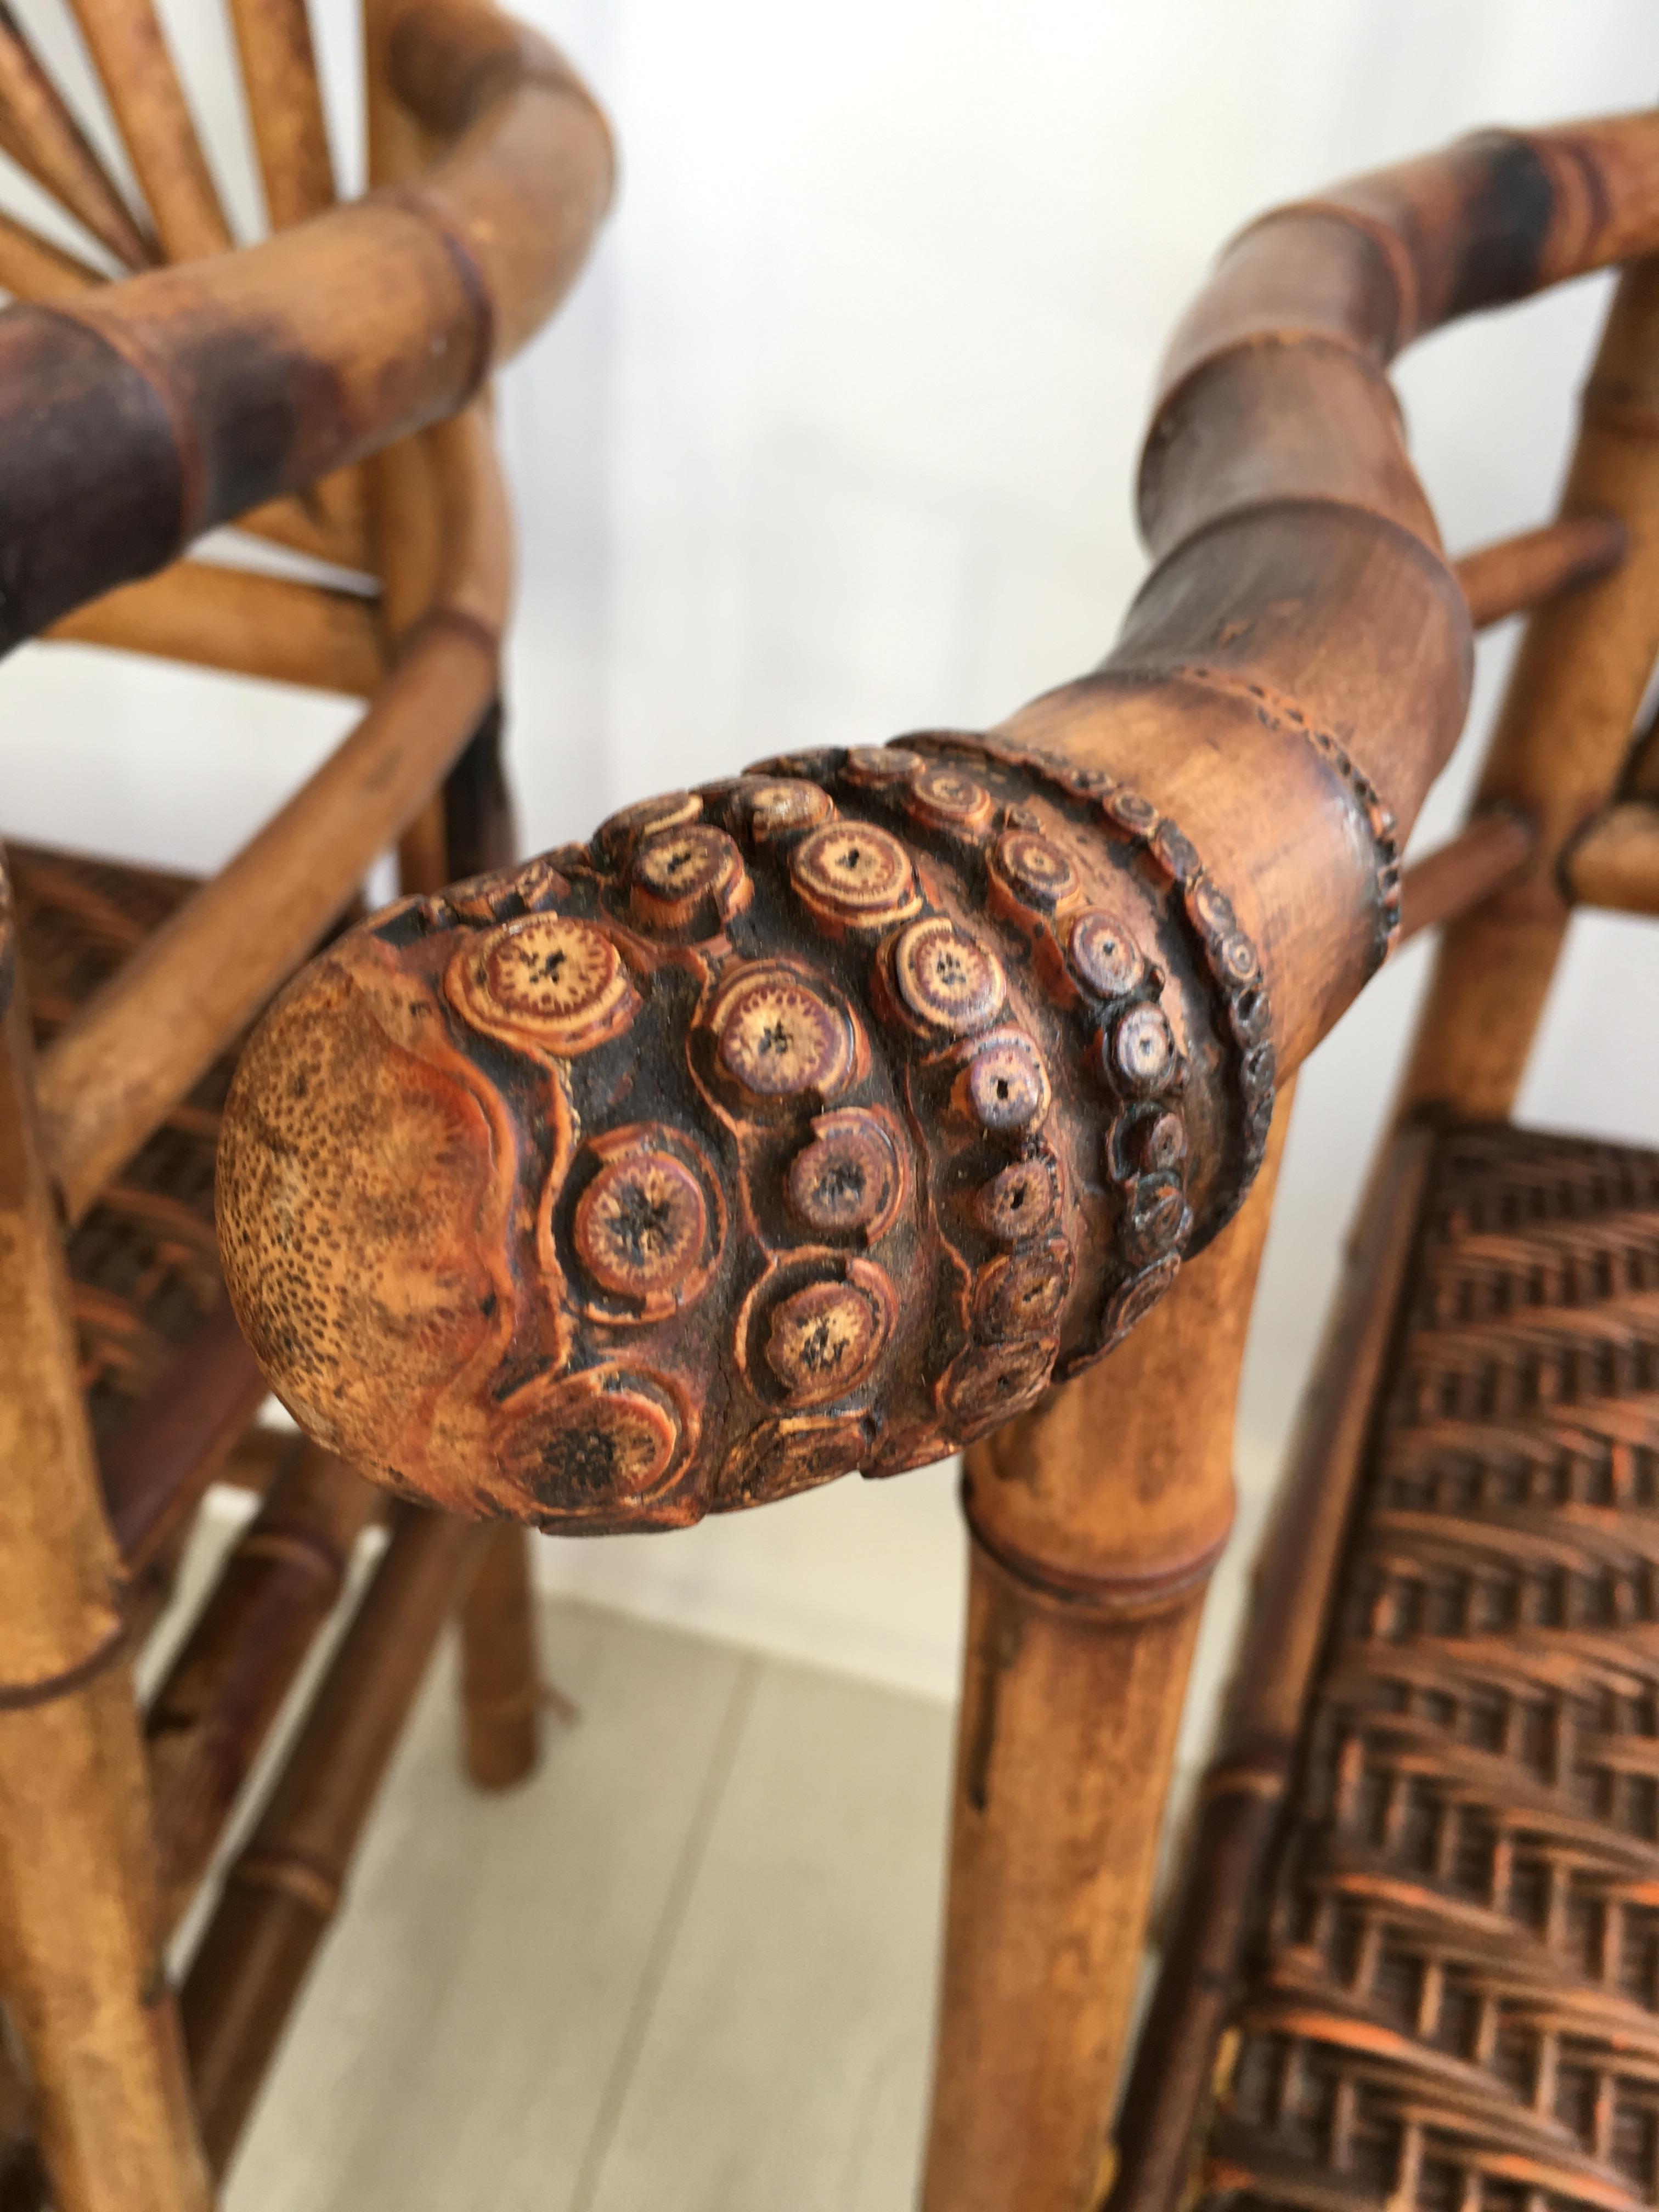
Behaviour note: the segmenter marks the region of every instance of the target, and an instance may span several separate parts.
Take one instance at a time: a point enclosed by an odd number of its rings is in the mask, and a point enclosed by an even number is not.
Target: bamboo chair
[[[1635,726],[1659,643],[1659,119],[1650,114],[1540,134],[1491,134],[1260,220],[1232,245],[1172,346],[1139,483],[1152,568],[1107,660],[993,729],[803,755],[626,811],[585,845],[398,905],[342,936],[265,1015],[239,1066],[220,1156],[220,1239],[233,1302],[275,1388],[313,1438],[402,1493],[559,1529],[641,1529],[764,1503],[854,1468],[884,1476],[964,1444],[972,1568],[934,2106],[923,2202],[930,2212],[1164,2212],[1189,2195],[1324,2212],[1632,2209],[1659,2197],[1659,1714],[1654,1680],[1659,1156],[1514,1130],[1505,1121],[1574,905],[1659,911],[1659,751]],[[1116,2145],[1106,2134],[1127,2042],[1174,1738],[1204,1585],[1231,1522],[1232,1403],[1294,1070],[1406,933],[1443,929],[1433,987],[1321,1366]],[[1558,520],[1454,566],[1406,457],[1386,364],[1437,324],[1623,262]],[[1439,854],[1402,871],[1402,844],[1465,720],[1475,627],[1527,609],[1527,635],[1468,826]]]
[[[3,644],[37,634],[121,647],[362,698],[364,716],[327,761],[212,882],[15,847],[0,928],[4,1079],[0,1083],[0,1437],[9,1476],[0,1496],[0,1990],[13,2041],[0,2040],[0,2203],[92,2212],[179,2212],[209,2203],[344,1879],[354,1845],[443,1620],[459,1612],[468,1768],[484,1787],[505,1787],[534,1764],[539,1702],[523,1531],[488,1531],[386,1502],[333,1454],[252,1426],[266,1388],[223,1297],[210,1210],[214,1152],[236,1042],[251,1017],[348,912],[375,856],[395,845],[405,884],[422,888],[512,857],[496,685],[510,569],[507,510],[482,392],[491,366],[534,331],[574,277],[610,196],[611,153],[605,122],[556,52],[479,0],[365,0],[371,197],[339,208],[304,0],[230,0],[271,236],[237,250],[150,0],[75,0],[74,10],[143,198],[112,179],[10,11],[0,12],[0,144],[79,227],[85,258],[0,216],[0,562]],[[158,1960],[201,1882],[288,1691],[335,1606],[358,1537],[380,1522],[388,1539],[175,1996]],[[143,1715],[135,1712],[130,1668],[208,1484],[224,1474],[264,1501]],[[242,530],[328,564],[313,581],[178,556],[202,532],[240,518]]]

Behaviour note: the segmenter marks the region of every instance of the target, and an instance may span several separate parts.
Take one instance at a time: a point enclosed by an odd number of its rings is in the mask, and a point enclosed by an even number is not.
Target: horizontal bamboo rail
[[[1634,800],[1612,806],[1590,823],[1567,851],[1564,866],[1570,896],[1580,903],[1607,910],[1659,917],[1659,805],[1648,800]]]
[[[393,841],[457,756],[496,693],[499,641],[507,614],[508,523],[498,465],[483,421],[469,413],[431,434],[441,466],[446,568],[436,604],[405,640],[396,667],[351,735],[228,866],[151,937],[42,1054],[38,1080],[49,1157],[70,1219],[79,1218],[108,1179],[243,1026],[347,905],[375,855]]]
[[[1201,1787],[1196,1827],[1159,1975],[1117,2123],[1117,2168],[1106,2212],[1172,2212],[1182,2196],[1192,2142],[1239,1969],[1241,1950],[1281,1808],[1290,1787],[1299,1733],[1369,1435],[1372,1395],[1389,1346],[1394,1312],[1411,1252],[1431,1153],[1429,1132],[1415,1127],[1395,1137],[1380,1164],[1347,1250],[1344,1277],[1302,1407],[1287,1471],[1257,1574],[1218,1742]]]
[[[331,1667],[247,1847],[235,1863],[181,1992],[181,2009],[204,2148],[212,2169],[223,2172],[315,1951],[338,1905],[346,1870],[438,1636],[489,1537],[488,1528],[397,1506],[392,1541]]]
[[[1477,630],[1611,574],[1626,555],[1629,534],[1621,519],[1609,514],[1566,515],[1530,532],[1498,541],[1460,557],[1453,566],[1468,605],[1471,622]]]
[[[1535,836],[1526,819],[1515,811],[1499,809],[1478,817],[1445,843],[1406,867],[1401,876],[1399,943],[1468,910],[1501,888],[1528,864]]]
[[[235,1544],[209,1602],[149,1708],[147,1720],[162,1926],[173,1927],[188,1908],[241,1790],[322,1626],[340,1598],[356,1539],[385,1511],[385,1497],[325,1453],[293,1439],[289,1462],[279,1473],[262,1509]]]
[[[0,317],[0,563],[8,577],[0,644],[36,633],[79,604],[165,565],[204,530],[306,486],[465,406],[489,370],[537,329],[574,278],[609,202],[613,176],[610,136],[599,112],[552,48],[475,0],[403,0],[389,49],[395,90],[448,151],[422,175],[305,222],[235,254],[154,271],[75,300],[14,307]],[[32,434],[45,407],[55,435]]]
[[[365,596],[204,562],[183,561],[155,576],[118,589],[61,618],[45,633],[49,639],[122,649],[230,672],[363,698],[373,696],[386,672],[374,601]]]

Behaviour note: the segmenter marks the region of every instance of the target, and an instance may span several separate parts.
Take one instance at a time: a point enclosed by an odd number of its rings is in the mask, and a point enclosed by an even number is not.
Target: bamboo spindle
[[[286,228],[335,204],[337,188],[306,0],[229,0],[269,222],[273,230]]]
[[[1565,854],[1565,874],[1573,899],[1599,908],[1659,917],[1659,805],[1645,799],[1611,806],[1591,822]]]
[[[290,2008],[338,1903],[345,1873],[440,1631],[489,1537],[486,1528],[398,1505],[390,1547],[342,1644],[251,1842],[235,1864],[181,1994],[183,2020],[207,2154],[216,2172],[224,2171]]]
[[[1472,551],[1453,564],[1475,629],[1482,629],[1609,574],[1624,557],[1628,540],[1624,522],[1613,513],[1568,514],[1543,526]]]
[[[498,466],[480,423],[467,415],[430,434],[443,465],[446,574],[439,604],[406,641],[400,661],[352,735],[232,862],[156,933],[52,1043],[41,1062],[40,1091],[50,1157],[70,1218],[79,1218],[106,1182],[342,912],[376,855],[401,830],[459,752],[495,692],[498,641],[507,608],[506,525]]]
[[[1096,2203],[1108,2122],[1136,1990],[1164,1808],[1190,1659],[1209,1575],[1231,1525],[1234,1407],[1254,1288],[1289,1110],[1287,1085],[1262,1169],[1240,1215],[1109,1359],[967,1452],[963,1496],[972,1540],[968,1641],[958,1734],[945,1958],[923,2212],[1085,2212]]]
[[[1317,1662],[1370,1431],[1372,1403],[1413,1243],[1429,1164],[1431,1134],[1418,1126],[1395,1134],[1372,1180],[1298,1420],[1288,1468],[1259,1568],[1218,1744],[1204,1783],[1179,1903],[1117,2125],[1117,2168],[1107,2212],[1172,2212],[1182,2196],[1193,2145],[1280,1808],[1289,1789],[1307,1694]]]
[[[101,282],[98,272],[9,216],[0,214],[0,289],[16,298],[41,301],[72,297]]]
[[[1626,557],[1609,575],[1539,608],[1524,635],[1474,803],[1477,811],[1507,803],[1536,824],[1537,837],[1527,870],[1508,888],[1455,922],[1443,934],[1405,1086],[1406,1106],[1437,1101],[1473,1119],[1504,1119],[1511,1109],[1565,938],[1570,911],[1560,876],[1565,849],[1583,823],[1606,804],[1626,755],[1639,706],[1659,649],[1659,257],[1632,264],[1620,278],[1583,403],[1582,425],[1562,503],[1568,513],[1601,512],[1619,517],[1629,535]]]
[[[143,581],[119,588],[58,621],[45,634],[48,638],[127,650],[205,667],[362,698],[374,696],[386,667],[373,601],[357,594],[202,562],[184,561]]]
[[[99,1501],[95,1462],[79,1384],[62,1248],[33,1113],[27,1019],[14,999],[0,1054],[0,1460],[9,1474],[0,1491],[0,1984],[28,2061],[41,2147],[60,2212],[206,2212],[210,2193],[194,2138],[171,2000],[160,1970],[145,1775],[123,1647],[121,1568]]]
[[[1531,856],[1534,838],[1530,824],[1511,810],[1500,808],[1478,817],[1447,842],[1407,866],[1401,877],[1401,921],[1397,944],[1468,910],[1492,895],[1520,873]]]
[[[261,1510],[234,1547],[216,1591],[147,1712],[162,1927],[173,1928],[191,1903],[239,1794],[316,1637],[341,1595],[356,1540],[382,1514],[385,1497],[319,1448],[295,1442]]]
[[[72,0],[72,5],[169,260],[191,260],[228,250],[234,242],[167,41],[151,0]]]
[[[155,244],[145,236],[8,9],[0,18],[0,144],[70,213],[125,268],[137,270],[158,259]]]

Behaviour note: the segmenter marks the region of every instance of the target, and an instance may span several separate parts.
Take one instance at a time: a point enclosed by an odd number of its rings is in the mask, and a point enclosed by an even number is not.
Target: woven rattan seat
[[[220,1304],[223,1289],[213,1226],[212,1184],[221,1109],[234,1066],[234,1050],[221,1057],[140,1148],[67,1240],[82,1375],[94,1437],[107,1443],[158,1379],[167,1360]],[[15,843],[8,844],[21,967],[37,1044],[44,1045],[165,920],[181,907],[198,884],[191,877]]]
[[[1211,2201],[1435,2212],[1521,2212],[1527,2205],[1636,2206],[1659,2197],[1659,1152],[1498,1127],[1453,1130],[1437,1141],[1293,1796],[1257,1944],[1223,2060],[1227,2085],[1209,2138],[1206,2185]]]

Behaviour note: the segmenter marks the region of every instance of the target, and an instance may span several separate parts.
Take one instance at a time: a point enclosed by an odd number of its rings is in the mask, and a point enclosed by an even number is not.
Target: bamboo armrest
[[[1254,223],[1231,248],[1175,341],[1146,447],[1139,506],[1156,564],[1103,666],[984,732],[926,732],[885,749],[819,751],[627,810],[585,845],[386,912],[343,939],[287,990],[253,1039],[231,1097],[221,1160],[221,1238],[232,1298],[275,1389],[312,1435],[382,1479],[457,1508],[584,1530],[667,1526],[787,1493],[857,1467],[880,1475],[943,1456],[1112,1348],[1237,1207],[1263,1152],[1275,1091],[1387,956],[1398,928],[1401,845],[1463,722],[1472,661],[1470,613],[1407,456],[1385,365],[1413,336],[1659,242],[1659,119],[1646,116],[1528,136],[1489,134]]]
[[[7,309],[0,328],[0,651],[109,589],[164,566],[201,532],[312,482],[465,405],[494,364],[520,347],[552,310],[579,270],[611,197],[614,167],[608,126],[583,87],[552,47],[478,0],[405,0],[389,45],[394,90],[447,150],[424,174],[283,230],[259,246],[149,271],[94,293]]]

